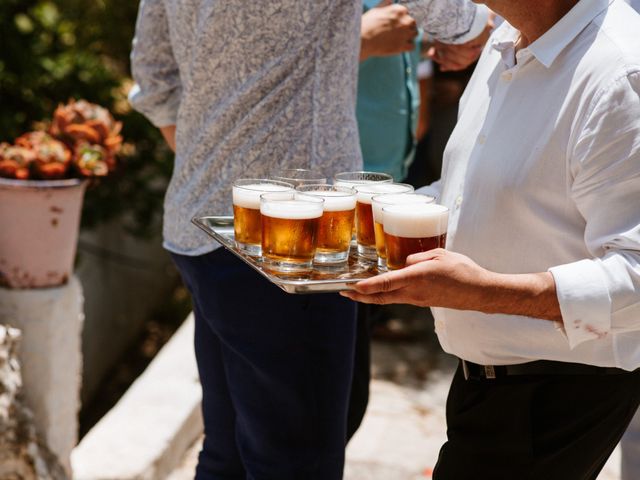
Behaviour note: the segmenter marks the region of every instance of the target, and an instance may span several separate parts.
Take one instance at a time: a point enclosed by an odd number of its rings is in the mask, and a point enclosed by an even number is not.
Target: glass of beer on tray
[[[389,183],[393,182],[393,178],[390,174],[376,172],[364,171],[353,171],[351,172],[342,172],[335,175],[333,179],[334,185],[339,186],[354,188],[355,186],[370,183]],[[356,220],[355,218],[352,234],[352,242],[355,243],[356,235],[357,211],[356,212]]]
[[[314,262],[323,264],[344,262],[348,259],[356,205],[356,192],[353,188],[318,184],[300,186],[295,189],[306,195],[319,197],[324,199],[323,213],[319,223],[317,245]]]
[[[383,227],[385,238],[387,258],[387,269],[393,270],[405,267],[407,257],[412,254],[445,247],[449,211],[447,207],[432,203],[424,204],[401,204],[385,206],[382,208],[383,218]]]
[[[262,221],[262,253],[265,264],[275,270],[287,272],[297,272],[311,269],[316,249],[319,223],[323,213],[324,199],[316,196],[311,196],[293,192],[284,192],[266,193],[261,196],[260,209]]]
[[[372,211],[373,215],[376,250],[378,258],[378,269],[386,269],[386,246],[383,228],[383,215],[382,208],[391,205],[425,204],[434,202],[435,198],[431,196],[415,193],[400,193],[383,194],[372,196]]]
[[[282,181],[293,184],[294,187],[311,184],[327,184],[327,178],[323,175],[310,169],[296,168],[285,168],[283,169],[278,169],[271,172],[270,177],[275,180]]]
[[[356,236],[358,253],[362,256],[376,259],[376,245],[374,225],[372,209],[372,197],[380,194],[401,193],[413,192],[414,187],[408,184],[394,183],[368,183],[354,186],[357,192],[356,215]]]
[[[232,192],[233,200],[235,241],[239,249],[253,256],[261,256],[261,232],[260,197],[263,193],[293,191],[293,185],[284,182],[267,179],[238,179],[233,183]]]

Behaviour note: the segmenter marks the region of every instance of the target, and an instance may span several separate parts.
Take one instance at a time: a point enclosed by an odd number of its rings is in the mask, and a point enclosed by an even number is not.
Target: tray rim
[[[231,252],[267,279],[289,293],[305,294],[312,293],[329,293],[350,290],[349,284],[354,284],[366,278],[351,278],[335,280],[287,279],[272,274],[259,267],[255,262],[252,257],[239,251],[235,248],[229,245],[229,238],[211,229],[204,223],[203,219],[213,218],[228,221],[230,227],[233,227],[233,215],[202,215],[191,218],[191,222],[219,243],[224,248]],[[323,286],[331,287],[335,286],[336,288],[321,290]],[[319,289],[309,289],[310,285],[312,287],[319,287]],[[375,263],[371,260],[373,267]]]

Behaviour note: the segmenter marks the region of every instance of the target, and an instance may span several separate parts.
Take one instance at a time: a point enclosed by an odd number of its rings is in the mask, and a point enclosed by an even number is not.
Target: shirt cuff
[[[461,37],[455,40],[455,44],[462,44],[474,39],[480,35],[486,26],[488,21],[489,15],[489,9],[484,5],[476,5],[476,13],[471,27],[467,33]]]
[[[557,296],[562,316],[562,323],[558,326],[566,336],[571,349],[586,341],[595,340],[602,338],[609,334],[611,327],[611,300],[603,272],[597,260],[583,260],[572,263],[549,268],[555,280]]]
[[[150,105],[147,96],[143,93],[138,84],[135,84],[129,92],[128,99],[133,108],[143,114],[155,126],[159,128],[176,124],[177,120],[177,115],[180,102],[180,94],[176,93],[170,96],[168,100],[158,105]]]

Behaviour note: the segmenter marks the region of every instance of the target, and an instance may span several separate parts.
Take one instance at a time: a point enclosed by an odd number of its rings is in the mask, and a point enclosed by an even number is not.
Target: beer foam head
[[[260,210],[260,197],[263,193],[276,192],[292,191],[294,187],[289,187],[273,183],[262,183],[257,180],[256,183],[252,183],[245,185],[234,185],[232,190],[233,204],[240,207]]]
[[[343,191],[333,191],[328,189],[326,190],[305,190],[304,194],[325,199],[324,200],[324,211],[332,212],[333,211],[346,211],[355,209],[356,199],[355,192],[351,194]]]
[[[357,201],[364,204],[371,204],[371,198],[376,195],[384,194],[412,192],[414,189],[411,185],[398,183],[380,183],[373,183],[361,185],[357,185],[354,187],[357,192]]]
[[[382,208],[386,206],[401,204],[424,203],[432,203],[435,199],[434,197],[426,195],[410,192],[411,193],[385,194],[379,194],[372,197],[372,208],[374,221],[382,224]]]
[[[385,206],[383,208],[383,228],[386,233],[394,236],[406,238],[423,238],[434,237],[447,233],[448,211],[447,207],[441,205],[430,203],[426,204],[404,204]]]
[[[317,218],[322,216],[323,210],[323,203],[322,199],[316,199],[317,201],[312,201],[298,199],[278,200],[262,201],[260,208],[260,214],[274,218],[289,219],[296,220]]]

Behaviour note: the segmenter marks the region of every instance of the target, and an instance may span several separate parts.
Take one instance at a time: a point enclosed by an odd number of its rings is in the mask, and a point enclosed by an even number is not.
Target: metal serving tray
[[[191,219],[193,223],[267,279],[289,293],[303,294],[336,292],[353,289],[351,285],[359,281],[379,274],[375,261],[360,257],[353,250],[348,260],[345,264],[333,266],[315,266],[310,273],[285,273],[272,270],[262,263],[261,258],[251,257],[237,248],[234,237],[233,216],[204,216]]]

